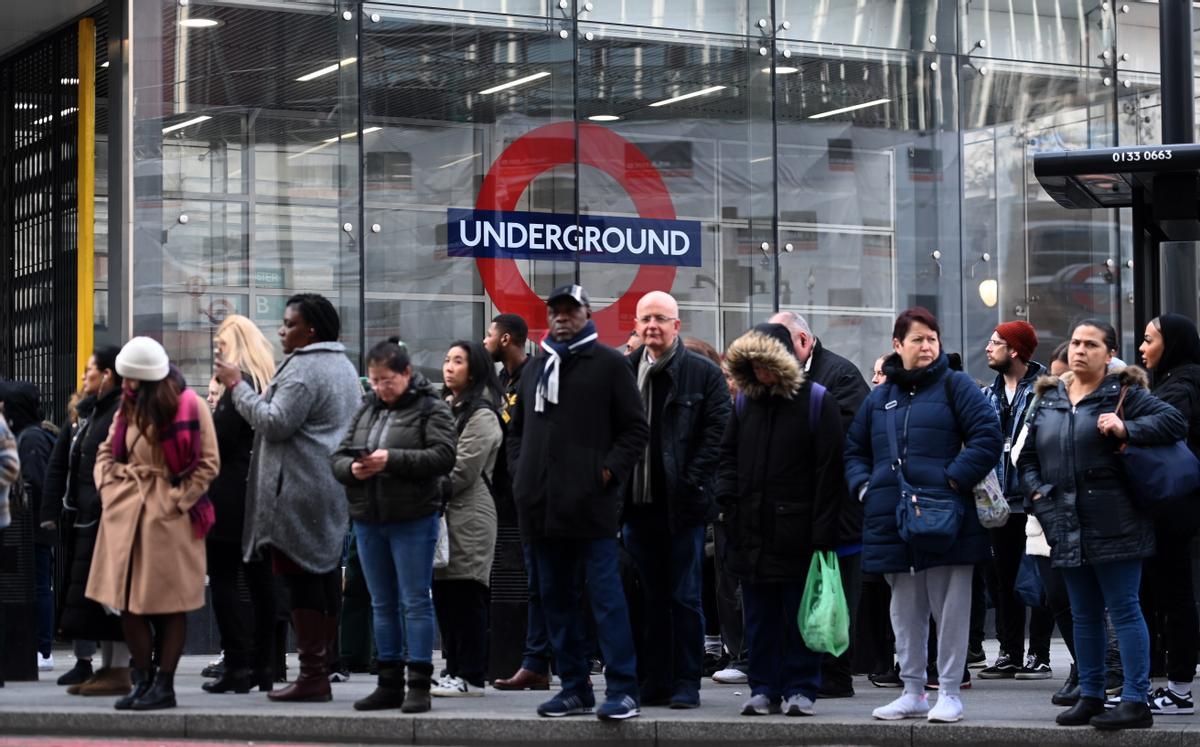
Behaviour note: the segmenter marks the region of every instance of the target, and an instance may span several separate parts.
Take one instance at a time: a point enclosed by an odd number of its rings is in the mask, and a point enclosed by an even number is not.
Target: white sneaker
[[[900,720],[910,718],[918,718],[926,716],[930,713],[930,707],[925,694],[915,694],[905,693],[887,705],[874,709],[872,716],[880,720]]]
[[[950,723],[962,720],[963,716],[963,707],[960,697],[946,693],[940,693],[936,703],[933,708],[928,711],[927,720],[932,723]]]
[[[38,657],[38,669],[41,671],[52,671],[54,668],[54,660],[52,654],[44,658],[39,652]]]
[[[484,689],[471,687],[466,681],[460,678],[451,676],[447,676],[440,681],[437,685],[431,688],[431,695],[434,697],[482,697],[484,694]]]
[[[748,682],[748,676],[740,670],[733,668],[728,668],[715,672],[712,676],[712,681],[722,684],[744,684]]]
[[[784,715],[789,716],[813,716],[814,702],[801,694],[796,694],[784,700],[782,707]]]

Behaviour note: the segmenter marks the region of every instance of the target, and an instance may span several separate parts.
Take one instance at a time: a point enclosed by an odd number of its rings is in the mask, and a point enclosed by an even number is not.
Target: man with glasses
[[[1000,653],[993,665],[979,672],[980,679],[1045,679],[1052,676],[1049,660],[1049,645],[1054,623],[1052,615],[1044,608],[1034,609],[1030,622],[1028,655],[1023,662],[1025,630],[1025,606],[1013,590],[1026,542],[1025,526],[1026,519],[1017,471],[1010,462],[1010,452],[1024,422],[1028,407],[1034,396],[1034,381],[1045,372],[1044,366],[1031,359],[1038,344],[1036,331],[1027,321],[1017,320],[997,325],[985,348],[989,368],[997,372],[994,383],[983,392],[996,410],[1006,442],[997,470],[997,475],[1012,512],[1005,527],[990,530],[995,571],[992,597],[996,608],[996,622]]]
[[[722,372],[712,361],[685,348],[679,336],[681,325],[677,301],[667,293],[656,291],[641,297],[636,309],[636,332],[643,345],[630,355],[651,435],[627,491],[623,532],[625,545],[637,565],[645,598],[645,629],[641,632],[645,644],[641,652],[644,676],[641,686],[642,706],[698,707],[705,639],[702,606],[702,566],[706,523],[713,509],[712,490],[722,436],[729,417],[730,399]]]

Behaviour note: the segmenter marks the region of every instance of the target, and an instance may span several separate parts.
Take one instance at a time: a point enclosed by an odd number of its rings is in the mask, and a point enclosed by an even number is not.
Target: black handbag
[[[891,452],[891,466],[897,477],[900,489],[900,500],[896,508],[896,519],[900,537],[915,549],[932,554],[942,554],[948,552],[956,542],[965,515],[965,504],[963,498],[950,488],[918,488],[909,483],[904,472],[904,464],[897,445],[895,412],[898,399],[894,396],[886,405],[888,439]],[[906,445],[909,408],[905,412],[904,430]],[[896,387],[892,385],[892,394],[896,394]]]
[[[1136,446],[1125,442],[1120,449],[1120,462],[1134,501],[1138,507],[1151,513],[1170,513],[1171,506],[1178,501],[1195,498],[1200,490],[1200,462],[1187,446],[1185,439],[1170,444],[1150,446]],[[1115,411],[1124,422],[1123,405],[1129,386],[1123,386]]]

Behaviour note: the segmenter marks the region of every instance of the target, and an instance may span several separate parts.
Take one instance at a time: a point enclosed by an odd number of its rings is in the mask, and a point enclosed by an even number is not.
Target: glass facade
[[[404,3],[297,0],[133,0],[134,218],[131,303],[133,331],[158,330],[195,384],[211,371],[211,334],[225,313],[246,313],[273,336],[288,293],[317,290],[336,300],[353,357],[377,339],[398,333],[414,350],[416,364],[436,379],[450,341],[479,338],[495,312],[521,312],[535,330],[545,324],[536,296],[571,280],[588,288],[605,342],[624,343],[641,292],[668,289],[680,302],[685,333],[723,346],[778,308],[802,311],[824,342],[868,371],[875,357],[888,350],[895,313],[918,303],[939,315],[946,349],[963,353],[969,372],[987,379],[983,345],[998,321],[1026,317],[1038,330],[1045,360],[1076,318],[1098,315],[1122,330],[1125,357],[1133,359],[1129,216],[1113,211],[1066,211],[1051,201],[1033,179],[1032,155],[1047,150],[1158,142],[1157,5],[1075,0],[452,0]],[[613,263],[565,250],[551,258],[464,256],[453,248],[451,210],[564,217],[577,224],[675,220],[698,236],[692,264]]]

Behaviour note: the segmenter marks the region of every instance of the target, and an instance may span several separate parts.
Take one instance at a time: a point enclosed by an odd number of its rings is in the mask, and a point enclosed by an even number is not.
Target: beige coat
[[[453,496],[445,507],[449,538],[449,564],[445,568],[435,570],[434,578],[438,580],[473,580],[489,586],[497,536],[498,524],[494,500],[484,480],[484,474],[490,481],[502,438],[502,433],[496,413],[488,408],[479,408],[471,415],[457,441],[456,459],[451,477]]]
[[[209,407],[198,407],[202,452],[199,464],[185,480],[173,488],[162,450],[152,439],[140,436],[137,427],[130,423],[125,434],[130,459],[124,464],[116,462],[111,453],[112,430],[98,450],[94,474],[103,509],[85,596],[108,607],[140,614],[164,614],[190,611],[203,607],[206,560],[204,540],[195,538],[188,510],[204,494],[219,471],[219,452]]]

